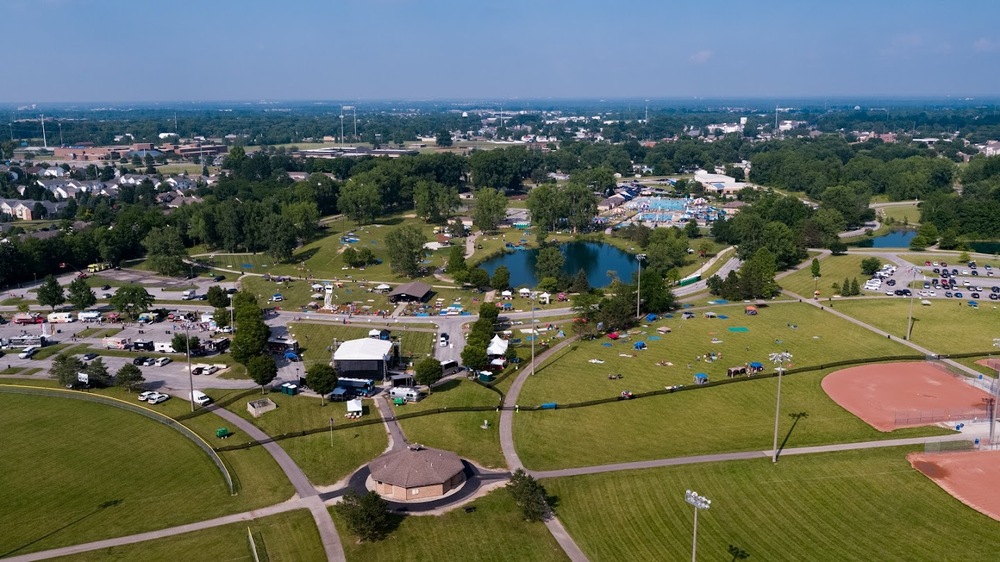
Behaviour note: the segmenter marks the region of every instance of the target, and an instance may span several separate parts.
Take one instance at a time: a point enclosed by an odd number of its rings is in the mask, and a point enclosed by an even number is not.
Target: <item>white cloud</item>
[[[708,62],[712,57],[714,53],[710,50],[704,49],[706,50],[701,50],[694,53],[689,57],[689,62],[696,64],[703,64]]]
[[[984,53],[994,52],[1000,49],[1000,43],[988,38],[982,37],[973,42],[972,46],[974,51]]]

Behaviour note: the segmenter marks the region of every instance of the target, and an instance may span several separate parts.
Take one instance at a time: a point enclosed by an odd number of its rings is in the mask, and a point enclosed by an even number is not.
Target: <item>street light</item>
[[[697,531],[698,511],[703,509],[706,510],[710,508],[711,500],[705,497],[700,495],[693,491],[687,490],[685,494],[685,501],[694,507],[694,523],[693,530],[692,553],[692,562],[696,562]]]
[[[770,360],[777,365],[778,376],[777,397],[775,420],[773,449],[772,462],[776,464],[778,455],[778,436],[781,389],[781,380],[784,369],[784,364],[792,360],[792,355],[786,351],[784,352],[778,352],[769,354]]]
[[[641,275],[642,262],[646,259],[647,255],[641,253],[636,255],[638,266],[638,277],[637,290],[636,313],[636,317],[640,316]]]

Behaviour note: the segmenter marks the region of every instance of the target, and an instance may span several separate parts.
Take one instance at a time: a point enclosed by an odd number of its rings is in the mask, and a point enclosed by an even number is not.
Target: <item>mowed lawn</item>
[[[855,254],[837,256],[828,256],[820,260],[820,277],[818,281],[814,280],[811,271],[811,259],[805,261],[800,265],[798,270],[777,280],[778,284],[784,289],[804,297],[812,297],[815,290],[819,290],[821,300],[836,294],[840,294],[840,290],[834,290],[832,286],[835,282],[839,286],[843,284],[845,277],[850,280],[857,278],[860,289],[870,277],[862,273],[860,265],[862,260],[870,256]]]
[[[383,452],[388,444],[385,428],[381,423],[350,428],[340,428],[346,422],[346,403],[326,403],[323,407],[319,398],[311,396],[290,396],[270,391],[266,396],[278,405],[278,409],[266,413],[258,418],[252,418],[247,409],[247,402],[262,398],[259,394],[250,395],[227,406],[229,410],[255,424],[269,435],[276,436],[312,429],[329,427],[331,418],[335,421],[331,445],[331,432],[327,431],[320,433],[283,439],[277,442],[296,462],[315,485],[333,484]],[[365,401],[365,413],[367,417],[379,415],[371,401]]]
[[[22,553],[168,527],[220,515],[231,510],[234,503],[223,478],[206,453],[172,429],[140,415],[109,406],[65,398],[0,394],[0,408],[4,413],[4,466],[5,482],[0,493],[0,527],[0,554]]]
[[[993,339],[1000,336],[1000,309],[994,308],[994,301],[980,299],[978,310],[965,304],[968,299],[931,299],[931,306],[921,306],[919,301],[914,303],[912,311],[914,321],[911,336],[913,342],[940,354],[975,352],[989,353],[993,349]],[[837,310],[863,321],[900,338],[905,337],[910,309],[909,299],[895,299],[887,298],[844,301],[836,304]]]
[[[908,205],[893,205],[879,208],[875,211],[883,223],[887,219],[893,219],[900,225],[905,224],[912,225],[920,223],[920,211],[915,202]]]
[[[712,500],[711,508],[700,512],[698,524],[698,559],[732,561],[727,547],[733,544],[747,553],[750,561],[855,560],[989,560],[997,557],[999,523],[967,507],[910,466],[904,455],[914,449],[892,448],[785,457],[774,466],[769,459],[713,463],[543,480],[548,492],[558,498],[560,519],[591,561],[614,560],[646,561],[685,560],[691,552],[693,508],[685,502],[685,490],[691,489]]]
[[[60,561],[93,562],[148,560],[182,560],[187,559],[253,562],[248,530],[253,534],[257,552],[261,560],[293,562],[304,561],[325,560],[325,553],[310,511],[302,509],[241,523],[237,523],[155,540],[97,550],[54,559]]]
[[[645,398],[577,408],[519,412],[515,414],[513,431],[518,454],[528,469],[542,470],[737,451],[771,450],[773,441],[777,379],[772,377]],[[820,386],[821,379],[831,370],[783,376],[779,440],[787,448],[835,443],[946,434],[951,430],[930,427],[897,430],[889,434],[877,431],[832,401]],[[807,414],[796,422],[791,414]]]
[[[506,490],[493,491],[469,504],[477,509],[470,514],[459,508],[439,516],[399,516],[398,525],[388,537],[380,541],[369,543],[359,543],[347,532],[345,522],[332,510],[336,526],[340,532],[347,560],[353,562],[385,562],[412,561],[445,562],[466,560],[482,562],[537,561],[559,561],[568,559],[542,523],[529,523],[524,520]]]
[[[679,313],[641,328],[627,340],[613,341],[606,337],[591,341],[574,343],[575,350],[541,369],[527,381],[519,398],[521,405],[535,405],[547,402],[569,403],[616,396],[624,389],[634,393],[662,389],[667,386],[692,384],[696,373],[706,373],[711,381],[724,379],[728,368],[755,361],[763,363],[769,373],[776,367],[769,361],[769,353],[789,350],[794,359],[787,367],[818,365],[837,360],[915,353],[908,348],[807,304],[785,303],[761,308],[757,316],[745,316],[743,304],[714,307],[697,311],[695,319],[683,320]],[[695,359],[714,353],[723,357],[712,362]],[[729,318],[707,318],[703,315],[708,309]],[[636,340],[646,341],[647,350],[634,350]],[[656,334],[659,326],[668,326],[672,333]],[[623,374],[623,380],[608,380],[608,374]],[[747,328],[747,332],[731,332],[730,327]],[[673,366],[659,366],[660,362],[670,362]],[[605,363],[590,363],[594,359]]]
[[[319,323],[297,322],[288,324],[289,333],[299,342],[305,367],[316,363],[329,364],[332,359],[332,346],[335,340],[339,343],[349,340],[367,338],[371,328],[384,328],[387,324],[374,322],[370,326],[342,325],[331,323]],[[408,325],[401,323],[389,326],[391,336],[401,338],[403,355],[417,359],[433,354],[434,345],[437,340],[437,332],[410,330]]]
[[[398,421],[408,441],[452,451],[481,465],[492,468],[501,468],[505,467],[499,439],[499,413],[494,410],[479,412],[460,412],[433,414]],[[394,407],[397,415],[442,408],[473,406],[497,406],[500,401],[500,395],[469,380],[459,379],[446,382],[422,401]],[[489,428],[483,429],[483,420],[488,422]]]

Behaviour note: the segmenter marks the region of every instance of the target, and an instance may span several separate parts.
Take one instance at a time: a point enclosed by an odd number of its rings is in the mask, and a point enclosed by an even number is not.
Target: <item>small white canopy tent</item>
[[[509,290],[505,290],[501,292],[501,297],[505,298],[509,298],[512,297],[512,292]]]
[[[508,348],[509,342],[498,335],[495,335],[492,340],[491,340],[487,349],[487,354],[490,356],[504,356],[506,353]]]
[[[381,331],[378,329],[373,329],[369,331],[368,336],[370,337],[377,338],[381,336]]]
[[[544,292],[539,295],[538,296],[538,300],[540,304],[544,304],[546,305],[550,303],[551,296],[548,292]]]
[[[531,292],[529,288],[524,287],[518,290],[519,294],[519,295],[526,298],[530,296]]]
[[[347,402],[347,412],[361,414],[363,410],[362,399],[354,399]]]

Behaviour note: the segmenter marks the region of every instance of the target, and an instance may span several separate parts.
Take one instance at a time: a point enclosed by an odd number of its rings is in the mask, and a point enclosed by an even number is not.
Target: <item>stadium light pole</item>
[[[911,292],[910,293],[910,303],[908,317],[908,323],[906,336],[906,340],[910,342],[910,338],[912,329],[912,321],[913,301],[914,299],[913,294],[913,290],[908,288]],[[913,266],[912,271],[912,280],[915,281],[915,279],[920,270]]]
[[[788,351],[769,354],[770,360],[777,365],[778,376],[777,395],[776,409],[774,431],[772,462],[776,464],[778,455],[778,436],[780,408],[781,386],[781,381],[785,363],[791,360],[792,356]]]
[[[1000,386],[998,386],[998,382],[1000,382],[1000,378],[993,379],[992,387],[993,403],[989,438],[990,440],[990,448],[992,449],[994,445],[994,441],[995,429],[997,421],[997,400],[1000,395]],[[993,338],[993,347],[1000,349],[1000,338]],[[998,369],[998,375],[1000,375],[1000,369]]]
[[[692,562],[696,562],[697,531],[698,511],[704,509],[706,510],[710,508],[711,500],[705,497],[700,495],[693,491],[687,490],[685,494],[685,501],[694,507],[694,522],[693,529],[692,552]]]
[[[642,263],[647,257],[645,253],[641,253],[636,255],[638,266],[637,296],[636,305],[636,317],[638,317],[642,314],[640,312],[641,290],[641,279]]]

